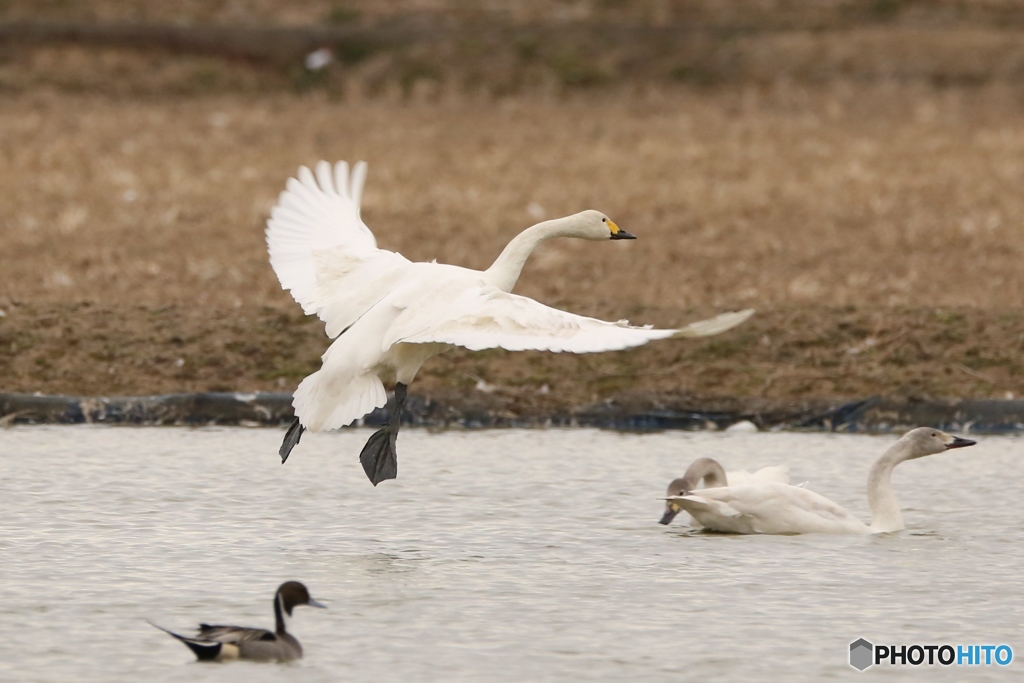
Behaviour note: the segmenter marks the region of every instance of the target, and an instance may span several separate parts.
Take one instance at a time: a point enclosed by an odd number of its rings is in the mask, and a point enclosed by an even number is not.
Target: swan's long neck
[[[716,460],[709,458],[698,458],[687,470],[683,478],[687,491],[699,488],[711,488],[728,486],[727,476],[723,468]],[[703,479],[704,487],[698,486]]]
[[[484,273],[494,285],[503,291],[510,292],[516,284],[526,261],[538,244],[550,238],[562,236],[572,236],[571,229],[574,217],[570,217],[546,221],[535,225],[525,230],[509,242],[497,259]]]
[[[687,495],[692,491],[704,488],[715,488],[728,486],[727,476],[721,465],[712,458],[699,458],[689,466],[683,477],[673,480],[669,485],[667,492],[668,496]]]
[[[873,464],[868,477],[868,500],[871,513],[871,530],[877,532],[889,532],[902,530],[904,525],[900,509],[893,490],[891,481],[893,469],[900,463],[913,457],[910,442],[900,440],[889,449]]]

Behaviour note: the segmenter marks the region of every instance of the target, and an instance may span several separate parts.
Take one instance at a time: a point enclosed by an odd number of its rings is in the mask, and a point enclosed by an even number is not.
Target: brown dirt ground
[[[316,365],[327,343],[321,328],[281,291],[265,257],[262,224],[289,174],[321,158],[371,161],[363,215],[382,245],[409,256],[485,268],[509,238],[541,216],[553,217],[593,206],[641,237],[635,243],[602,245],[567,240],[542,246],[525,270],[517,292],[584,314],[672,326],[723,310],[754,307],[759,314],[740,329],[709,340],[665,342],[634,351],[588,356],[454,352],[428,362],[413,391],[456,401],[487,387],[511,413],[532,413],[630,395],[663,407],[698,398],[782,401],[879,395],[905,397],[1003,397],[1024,395],[1024,192],[1024,87],[1008,80],[936,86],[931,80],[854,79],[742,81],[719,87],[619,83],[576,91],[529,90],[498,99],[450,88],[420,96],[399,90],[365,94],[257,86],[265,67],[218,63],[234,79],[224,92],[182,91],[172,58],[149,55],[141,68],[125,60],[135,53],[61,47],[37,49],[29,76],[0,100],[0,391],[112,395],[218,390],[288,391]],[[146,63],[171,86],[144,87]],[[113,93],[102,85],[115,77],[128,82],[127,95]],[[83,78],[70,85],[58,78],[77,63]]]
[[[479,17],[511,23],[601,20],[650,24],[691,23],[731,27],[828,26],[868,21],[879,22],[946,24],[1011,24],[1023,14],[1018,0],[834,0],[810,3],[805,0],[606,0],[485,0],[477,3],[460,0],[274,0],[179,0],[171,3],[146,0],[5,0],[0,9],[0,20],[140,21],[178,23],[307,25],[369,21],[411,14],[445,19]]]

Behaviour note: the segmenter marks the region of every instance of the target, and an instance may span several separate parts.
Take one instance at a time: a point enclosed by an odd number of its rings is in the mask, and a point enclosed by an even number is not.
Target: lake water
[[[1024,440],[1012,437],[981,437],[978,446],[902,464],[894,479],[908,529],[892,535],[741,537],[696,533],[683,525],[659,526],[665,485],[698,456],[718,457],[730,470],[786,463],[792,475],[866,519],[865,480],[869,465],[895,438],[828,434],[682,432],[636,435],[587,430],[403,431],[399,439],[400,479],[372,488],[357,462],[368,429],[305,436],[286,466],[275,455],[284,430],[253,428],[120,428],[79,426],[0,429],[0,681],[278,681],[629,681],[703,680],[824,681],[842,679],[1017,680],[1024,665],[1024,515]],[[290,628],[307,650],[305,659],[289,665],[198,664],[186,648],[144,621],[187,632],[201,621],[272,627],[272,594],[281,580],[302,580],[329,610],[297,609]],[[1009,667],[909,667],[856,672],[847,665],[848,645],[858,637],[889,644],[1009,644],[1017,657]]]

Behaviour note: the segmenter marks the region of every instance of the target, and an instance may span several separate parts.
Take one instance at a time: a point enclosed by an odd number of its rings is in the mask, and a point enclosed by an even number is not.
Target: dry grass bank
[[[291,306],[267,265],[262,237],[263,222],[289,174],[321,158],[367,159],[372,162],[363,215],[384,246],[418,258],[485,267],[510,237],[537,219],[598,207],[642,238],[635,243],[602,246],[568,240],[546,245],[527,266],[520,292],[591,313],[633,315],[644,308],[729,307],[803,303],[823,305],[969,307],[998,310],[1024,300],[1023,254],[1024,103],[1014,89],[917,89],[839,85],[828,88],[753,88],[725,92],[616,90],[564,98],[462,99],[436,103],[334,101],[323,96],[223,97],[122,101],[84,95],[36,94],[6,99],[0,109],[0,146],[11,170],[3,177],[0,297],[36,302],[79,300],[152,306],[183,304],[221,308],[245,305]]]
[[[508,416],[540,416],[605,401],[620,401],[635,410],[702,408],[785,404],[879,395],[909,400],[955,397],[1005,398],[1024,395],[1024,312],[996,312],[973,309],[869,308],[792,305],[765,308],[742,328],[718,338],[686,342],[666,342],[631,351],[581,356],[562,354],[454,351],[429,361],[414,384],[413,392],[468,411],[483,406]],[[83,395],[141,395],[195,391],[291,391],[301,378],[319,367],[319,356],[327,345],[320,325],[293,308],[247,307],[223,309],[180,305],[150,308],[131,305],[48,304],[10,306],[0,324],[0,362],[6,391]],[[698,311],[668,308],[644,311],[650,319],[675,319],[697,315]]]
[[[485,99],[452,94],[438,101],[337,100],[323,94],[118,98],[43,90],[6,98],[0,106],[0,148],[8,166],[0,195],[0,373],[5,391],[127,394],[210,389],[287,390],[315,366],[326,342],[316,321],[303,319],[268,267],[262,237],[263,221],[288,175],[319,158],[364,158],[372,162],[363,215],[383,245],[412,257],[485,267],[511,236],[538,218],[598,207],[640,236],[636,243],[604,245],[569,241],[546,244],[529,263],[517,291],[586,314],[671,325],[714,311],[751,306],[763,312],[746,327],[715,340],[661,344],[633,353],[576,358],[527,354],[454,354],[431,361],[417,385],[420,391],[460,397],[481,378],[502,388],[510,410],[540,410],[553,401],[571,405],[640,391],[670,401],[685,395],[753,397],[777,400],[862,395],[989,396],[1024,395],[1022,297],[1024,105],[1019,91],[1007,86],[949,87],[837,83],[816,87],[781,85],[708,90],[615,88],[569,95]]]
[[[1000,397],[1024,394],[1024,210],[1024,10],[1019,3],[897,0],[815,3],[775,0],[462,3],[451,0],[186,2],[9,0],[0,10],[0,254],[0,391],[94,394],[224,390],[288,390],[316,365],[327,340],[280,288],[267,262],[261,231],[278,193],[298,165],[344,158],[371,161],[363,215],[383,246],[416,258],[485,267],[513,235],[536,220],[594,207],[641,237],[634,243],[601,245],[567,240],[544,245],[527,266],[517,292],[585,314],[672,326],[725,309],[757,307],[756,319],[721,338],[590,357],[458,352],[430,361],[415,390],[457,402],[486,386],[491,408],[527,414],[621,397],[658,405],[725,399],[779,401],[867,396]],[[303,70],[301,56],[323,38],[337,59],[322,73]]]

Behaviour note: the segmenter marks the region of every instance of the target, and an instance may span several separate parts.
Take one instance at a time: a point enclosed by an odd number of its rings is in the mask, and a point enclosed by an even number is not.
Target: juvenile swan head
[[[975,441],[954,436],[937,429],[921,427],[908,432],[899,440],[906,442],[909,447],[909,459],[913,459],[943,452],[950,449],[965,447],[975,445]]]
[[[683,477],[673,480],[669,485],[667,491],[668,498],[686,495],[698,488],[712,488],[728,486],[727,475],[721,465],[714,459],[703,457],[694,461],[687,470]],[[682,509],[678,503],[668,500],[666,504],[664,515],[658,522],[664,525],[669,524]],[[703,487],[699,486],[703,481]]]
[[[622,229],[603,213],[595,210],[586,210],[563,219],[567,222],[565,235],[590,240],[608,240],[637,239],[634,235]]]

